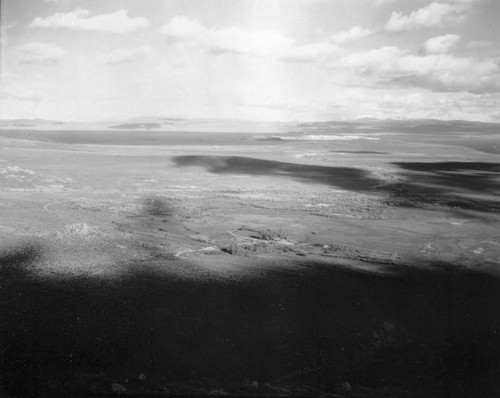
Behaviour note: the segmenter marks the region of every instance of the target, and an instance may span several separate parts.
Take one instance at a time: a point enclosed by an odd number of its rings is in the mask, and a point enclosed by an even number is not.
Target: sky
[[[1,0],[0,119],[33,118],[69,121],[120,120],[149,116],[189,118],[214,118],[271,121],[310,121],[347,120],[365,117],[386,118],[425,118],[500,121],[500,0],[106,0]]]

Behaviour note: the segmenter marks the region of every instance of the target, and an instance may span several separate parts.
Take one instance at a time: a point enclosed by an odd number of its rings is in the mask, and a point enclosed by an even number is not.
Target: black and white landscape
[[[0,397],[202,396],[447,397],[496,397],[500,395],[500,90],[499,52],[495,42],[499,7],[494,0],[457,0],[247,1],[5,0],[1,3],[2,53],[0,115]]]

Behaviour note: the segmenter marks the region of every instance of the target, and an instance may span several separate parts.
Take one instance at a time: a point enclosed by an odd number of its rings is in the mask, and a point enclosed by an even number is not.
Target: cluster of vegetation
[[[253,255],[261,253],[274,253],[279,252],[296,254],[303,256],[307,254],[294,245],[290,245],[273,242],[269,240],[262,240],[264,241],[248,242],[233,242],[228,245],[221,248],[220,250],[226,253],[233,255],[239,255],[246,256]]]
[[[272,229],[252,227],[243,225],[239,229],[239,230],[252,232],[256,234],[257,235],[252,237],[268,241],[274,240],[281,239],[285,238],[283,232],[280,230],[272,230]]]
[[[145,200],[144,204],[147,214],[154,216],[170,216],[174,214],[173,207],[169,200],[166,198],[158,196],[154,196],[149,198]]]

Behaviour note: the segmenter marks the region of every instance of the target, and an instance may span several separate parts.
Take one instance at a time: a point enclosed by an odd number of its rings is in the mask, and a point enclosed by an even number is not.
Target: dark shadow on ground
[[[344,167],[332,167],[291,163],[277,161],[235,156],[218,156],[187,155],[183,156],[177,156],[173,158],[176,165],[181,167],[188,166],[197,166],[204,167],[208,172],[219,174],[243,174],[261,176],[270,176],[290,178],[307,183],[318,183],[338,187],[343,189],[360,191],[361,190],[371,189],[380,184],[380,181],[370,176],[370,173],[360,168]]]
[[[177,166],[196,166],[203,167],[209,172],[219,174],[242,174],[258,176],[269,176],[289,178],[307,183],[318,183],[356,192],[375,192],[386,196],[388,205],[417,208],[437,206],[455,212],[465,211],[491,213],[500,213],[500,202],[497,198],[471,197],[470,194],[478,195],[500,195],[499,163],[450,162],[435,162],[423,163],[405,162],[393,163],[402,170],[395,173],[404,180],[397,183],[387,183],[375,177],[368,171],[361,168],[345,167],[336,167],[290,163],[244,157],[191,155],[174,157],[174,161]]]
[[[359,154],[369,154],[380,155],[389,154],[388,152],[374,151],[365,151],[361,150],[357,151],[353,150],[338,150],[334,151],[330,151],[330,153],[340,153]]]
[[[500,213],[500,202],[497,198],[500,194],[500,164],[496,163],[474,162],[400,162],[393,164],[404,170],[398,173],[406,182],[395,184],[391,184],[383,188],[390,193],[392,198],[400,205],[415,206],[414,207],[440,205],[455,211],[463,210],[490,213]],[[490,194],[490,198],[483,196]]]
[[[279,268],[261,267],[254,277],[232,278],[181,279],[161,272],[172,260],[156,260],[128,265],[126,272],[118,278],[86,277],[43,279],[30,273],[30,266],[37,256],[19,256],[0,256],[0,369],[3,387],[14,397],[105,396],[114,380],[132,391],[160,392],[167,387],[171,393],[200,394],[219,388],[233,394],[279,395],[279,387],[293,394],[314,396],[321,390],[351,397],[498,397],[500,392],[500,282],[497,278],[476,273],[451,271],[452,265],[427,264],[425,269],[394,266],[390,277],[306,262]],[[142,383],[138,378],[141,372],[147,377]]]
[[[490,193],[496,194],[500,194],[500,164],[495,163],[473,162],[400,162],[394,164],[407,172],[403,175],[409,179],[419,183],[424,183],[445,188],[458,189],[466,191]]]

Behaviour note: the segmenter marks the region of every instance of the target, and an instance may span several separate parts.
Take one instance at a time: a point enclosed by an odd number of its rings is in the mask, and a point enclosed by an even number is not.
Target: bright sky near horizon
[[[500,121],[500,4],[497,0],[111,0],[1,0],[1,45],[0,118],[36,118],[62,120],[124,119],[143,116],[299,121],[344,120],[361,117],[458,119]]]

